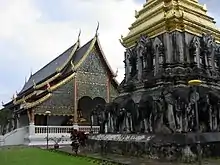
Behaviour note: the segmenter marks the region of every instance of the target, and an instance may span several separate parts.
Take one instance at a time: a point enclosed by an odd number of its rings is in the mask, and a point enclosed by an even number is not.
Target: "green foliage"
[[[89,161],[88,159],[84,158],[70,156],[54,152],[51,152],[44,150],[36,148],[31,148],[13,147],[15,148],[5,149],[0,150],[0,155],[1,165],[30,165],[28,164],[35,165],[95,165],[95,163]]]
[[[12,115],[10,110],[6,109],[2,109],[1,111],[0,109],[0,135],[3,134],[4,134],[4,129],[7,125],[8,124],[10,119],[11,119]]]

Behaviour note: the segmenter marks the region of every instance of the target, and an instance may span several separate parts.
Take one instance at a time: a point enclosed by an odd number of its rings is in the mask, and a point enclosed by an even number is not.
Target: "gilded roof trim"
[[[61,67],[57,68],[57,71],[60,72],[64,69],[67,64],[71,61],[75,53],[79,47],[80,42],[78,41],[80,40],[78,40],[73,49],[68,59],[67,60]]]
[[[86,52],[83,56],[75,66],[74,70],[75,68],[76,70],[79,66],[80,68],[80,66],[85,60],[92,50],[96,42],[97,38],[97,36],[95,36],[92,41],[89,47]]]
[[[54,91],[55,90],[62,85],[66,84],[68,82],[74,78],[75,73],[72,74],[60,82],[53,86],[49,88],[49,91]]]
[[[54,91],[55,90],[62,85],[68,82],[72,79],[73,79],[73,78],[75,74],[74,72],[73,74],[72,74],[60,82],[55,85],[50,87],[48,90],[50,92]],[[36,91],[35,91],[29,95],[27,95],[27,96],[22,98],[22,99],[19,100],[14,102],[14,104],[19,104],[24,102],[29,98],[33,96],[35,93],[36,95]],[[30,104],[32,104],[31,102]]]
[[[26,96],[25,96],[18,100],[14,100],[13,104],[14,103],[15,104],[19,104],[25,102],[25,100],[26,100],[30,98],[37,93],[35,92],[37,91],[35,91],[31,93]]]
[[[27,109],[32,108],[42,103],[51,97],[52,95],[53,94],[49,93],[48,94],[34,102],[30,103],[26,103],[24,106],[24,109]]]
[[[49,83],[53,81],[58,78],[58,77],[62,75],[61,73],[57,73],[56,75],[48,79],[48,80],[41,83],[37,85],[36,86],[34,89],[38,89],[43,87],[44,86],[48,84],[46,83]]]

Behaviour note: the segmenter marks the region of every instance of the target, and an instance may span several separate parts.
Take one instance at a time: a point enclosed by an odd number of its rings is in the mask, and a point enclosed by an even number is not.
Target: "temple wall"
[[[22,114],[21,116],[20,114],[19,123],[19,127],[22,127],[30,125],[29,124],[29,120],[27,114]]]
[[[73,79],[71,80],[65,84],[62,85],[55,90],[51,92],[52,96],[41,104],[37,106],[32,110],[36,111],[34,112],[40,114],[44,114],[47,110],[52,112],[53,114],[58,115],[69,114],[73,114],[74,106],[74,83]]]

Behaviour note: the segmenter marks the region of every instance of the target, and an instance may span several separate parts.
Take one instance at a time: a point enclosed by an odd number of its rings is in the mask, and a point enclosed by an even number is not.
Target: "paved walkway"
[[[81,156],[87,156],[92,158],[99,159],[108,160],[117,163],[127,165],[188,165],[184,163],[161,162],[153,160],[146,159],[140,158],[128,157],[117,155],[110,154],[103,156],[99,155],[101,154],[85,153],[80,153]],[[209,160],[203,160],[203,165],[218,165],[220,164],[220,160],[216,161],[218,160],[207,161]],[[63,147],[59,149],[61,151],[73,154],[71,150],[71,147]],[[194,165],[196,164],[192,164],[190,165]]]

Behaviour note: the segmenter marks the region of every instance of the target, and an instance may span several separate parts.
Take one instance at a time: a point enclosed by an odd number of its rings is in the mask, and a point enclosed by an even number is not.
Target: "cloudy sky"
[[[77,40],[79,29],[81,29],[81,43],[83,44],[94,36],[98,20],[100,23],[99,35],[103,49],[114,71],[119,67],[119,75],[118,80],[121,81],[123,76],[123,54],[124,50],[118,40],[121,35],[125,35],[128,31],[127,29],[134,20],[134,11],[140,9],[142,5],[146,0],[0,0],[0,86],[0,101],[8,102],[16,91],[20,91],[24,84],[25,78],[29,78],[31,71],[33,73],[42,67],[69,47]],[[218,7],[220,4],[220,0],[200,0],[201,3],[206,3],[210,13],[218,22]]]

